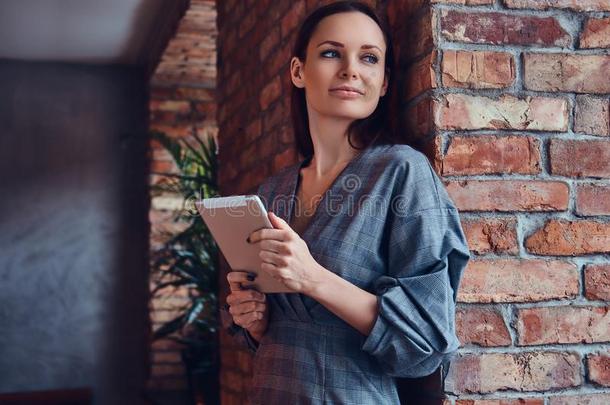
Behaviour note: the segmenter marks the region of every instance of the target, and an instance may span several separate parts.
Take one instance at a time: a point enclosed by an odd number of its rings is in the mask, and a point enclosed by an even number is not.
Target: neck
[[[347,129],[349,125],[353,120],[339,120],[333,116],[332,118],[319,116],[313,117],[310,113],[309,126],[314,152],[312,159],[307,167],[309,171],[317,177],[322,177],[343,167],[356,155],[360,152],[349,144],[347,134]],[[352,142],[358,146],[355,140],[352,137]]]

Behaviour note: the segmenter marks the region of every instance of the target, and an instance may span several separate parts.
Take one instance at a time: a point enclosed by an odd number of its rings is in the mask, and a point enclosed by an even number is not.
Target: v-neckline
[[[330,185],[322,195],[322,197],[318,203],[314,212],[311,216],[306,226],[302,231],[300,235],[302,238],[308,232],[314,222],[319,216],[320,207],[326,202],[326,195],[335,188],[340,178],[345,175],[347,171],[353,167],[357,160],[361,159],[364,154],[374,147],[373,145],[369,145],[352,158],[338,174],[334,178]],[[298,188],[300,184],[301,170],[305,164],[310,162],[313,157],[313,155],[302,160],[295,168],[295,173],[292,173],[291,196],[289,203],[290,206],[287,223],[292,226],[294,215],[296,195]]]

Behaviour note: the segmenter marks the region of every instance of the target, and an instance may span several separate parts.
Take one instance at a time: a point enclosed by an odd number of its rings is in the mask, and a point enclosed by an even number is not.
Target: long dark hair
[[[387,92],[380,100],[374,112],[366,118],[355,120],[348,127],[348,141],[351,146],[357,149],[362,149],[352,143],[352,135],[356,138],[358,144],[365,148],[374,142],[394,143],[390,122],[389,111],[394,75],[391,74],[394,67],[394,61],[393,46],[389,29],[386,21],[377,16],[376,12],[366,4],[355,1],[339,1],[319,8],[312,12],[303,22],[299,30],[293,49],[293,54],[305,64],[307,47],[313,33],[321,20],[331,15],[346,12],[360,12],[368,16],[375,21],[383,33],[386,44],[385,73],[389,79]],[[291,94],[291,111],[294,133],[298,152],[305,158],[314,154],[313,145],[309,128],[307,109],[304,89],[293,86]]]

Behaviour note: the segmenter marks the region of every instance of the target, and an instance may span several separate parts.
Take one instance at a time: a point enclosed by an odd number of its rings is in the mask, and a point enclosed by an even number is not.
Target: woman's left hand
[[[282,219],[277,216],[269,210],[268,217],[275,229],[260,229],[250,234],[250,243],[260,243],[259,255],[262,260],[261,269],[269,274],[292,290],[309,295],[319,282],[324,270],[311,255],[305,241]]]

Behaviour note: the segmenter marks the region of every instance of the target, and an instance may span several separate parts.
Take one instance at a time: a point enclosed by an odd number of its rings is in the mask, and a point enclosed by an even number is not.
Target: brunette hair
[[[368,16],[375,21],[383,33],[386,44],[385,67],[385,73],[389,79],[387,92],[380,100],[374,112],[366,118],[356,120],[348,126],[348,141],[351,146],[358,149],[352,142],[352,136],[365,148],[374,142],[383,143],[394,143],[389,111],[394,78],[392,72],[394,65],[393,43],[387,23],[379,17],[373,9],[366,4],[356,1],[339,1],[316,9],[305,19],[300,27],[293,49],[292,56],[296,56],[305,64],[307,47],[316,28],[322,19],[331,15],[346,12],[360,12]],[[291,114],[297,150],[304,158],[313,155],[313,145],[309,128],[306,102],[304,89],[293,86],[291,93]]]

